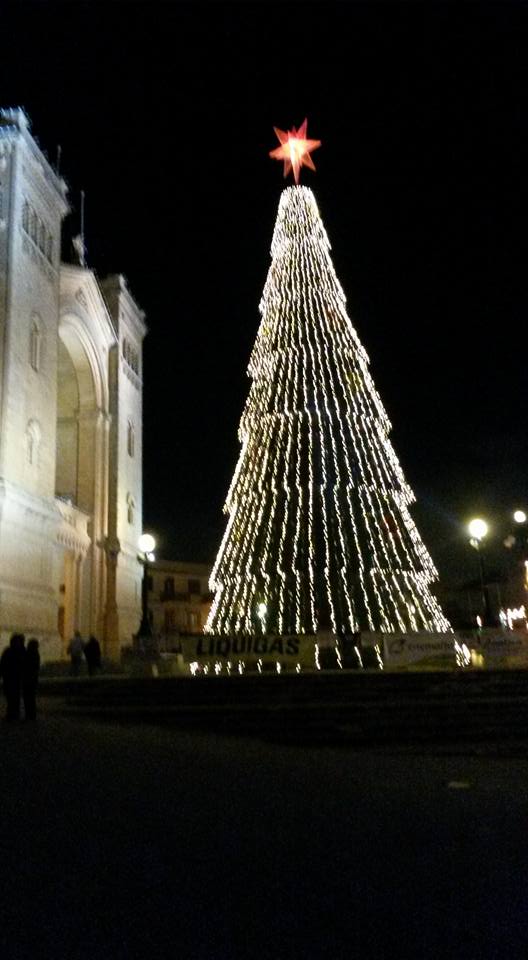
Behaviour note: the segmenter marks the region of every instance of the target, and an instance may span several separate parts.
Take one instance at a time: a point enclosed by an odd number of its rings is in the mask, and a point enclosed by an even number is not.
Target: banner
[[[303,669],[316,669],[316,648],[317,638],[313,636],[225,636],[202,635],[198,636],[181,638],[181,653],[186,664],[197,663],[200,667],[207,666],[208,670],[220,669],[238,670],[239,663],[243,663],[243,669],[254,670],[266,668],[279,669],[295,670],[298,664]]]
[[[378,641],[382,649],[384,664],[388,667],[402,667],[422,661],[443,661],[447,664],[456,665],[456,657],[455,644],[458,638],[453,634],[438,634],[422,632],[424,633],[400,633],[378,634]]]
[[[469,650],[484,657],[484,661],[496,661],[502,658],[506,659],[515,658],[528,664],[528,630],[511,630],[496,628],[497,629],[488,628],[481,631],[456,631],[460,643],[465,643]]]
[[[418,633],[367,633],[336,636],[330,633],[322,633],[316,636],[221,636],[205,635],[181,637],[177,651],[186,672],[234,672],[282,670],[290,671],[352,669],[379,669],[383,667],[398,669],[420,664],[449,667],[498,665],[501,660],[511,661],[513,665],[528,666],[528,631],[490,630],[480,632],[464,631],[450,634]]]

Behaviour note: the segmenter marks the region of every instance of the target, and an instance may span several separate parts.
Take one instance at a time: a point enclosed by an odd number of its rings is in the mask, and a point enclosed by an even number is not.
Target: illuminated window
[[[35,466],[38,462],[38,455],[41,437],[41,431],[39,423],[32,418],[28,423],[26,430],[26,449],[27,463],[31,466]]]
[[[30,363],[32,368],[37,372],[39,372],[41,360],[41,335],[40,324],[36,316],[32,319],[30,337]]]
[[[128,455],[133,458],[135,454],[135,435],[134,426],[132,421],[128,421],[127,430],[127,447]]]
[[[134,523],[135,509],[135,502],[133,497],[129,493],[127,496],[127,518],[128,524],[132,525]]]
[[[28,201],[26,200],[23,205],[22,218],[22,223],[23,229],[27,232],[29,232],[30,213],[30,209]]]

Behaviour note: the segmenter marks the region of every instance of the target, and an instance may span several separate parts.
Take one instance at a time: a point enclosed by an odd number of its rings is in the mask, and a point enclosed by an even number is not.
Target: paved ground
[[[177,721],[153,725],[58,716],[50,711],[35,726],[2,724],[0,733],[2,815],[0,825],[0,956],[5,960],[24,958],[144,958],[334,958],[525,958],[528,954],[528,755],[520,743],[503,749],[480,743],[474,756],[471,747],[397,748],[360,749],[347,746],[280,745],[254,735],[251,739],[178,729]]]

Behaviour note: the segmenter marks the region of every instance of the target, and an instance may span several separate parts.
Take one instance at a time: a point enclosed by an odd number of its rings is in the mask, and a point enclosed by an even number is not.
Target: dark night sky
[[[53,159],[57,143],[62,144],[62,168],[76,206],[79,189],[87,191],[86,227],[89,263],[100,274],[122,271],[147,315],[149,333],[145,345],[145,523],[159,535],[161,555],[212,561],[225,524],[221,509],[238,453],[236,429],[248,388],[246,365],[259,322],[258,305],[269,264],[269,248],[283,181],[281,166],[267,158],[275,143],[272,127],[298,125],[307,115],[309,134],[324,141],[316,156],[317,174],[308,173],[303,181],[314,188],[353,321],[370,355],[372,374],[393,423],[393,442],[418,501],[413,513],[442,575],[453,579],[467,553],[463,523],[476,510],[506,525],[509,508],[527,504],[526,386],[528,106],[528,6],[519,4],[192,4],[22,5],[2,8],[0,88],[4,106],[24,105],[32,120],[34,133]],[[66,235],[78,230],[76,212],[66,222]]]

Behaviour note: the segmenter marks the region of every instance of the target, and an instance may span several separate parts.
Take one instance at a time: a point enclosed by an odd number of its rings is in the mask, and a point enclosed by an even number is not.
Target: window
[[[37,372],[39,371],[41,359],[41,338],[40,323],[36,316],[34,316],[31,323],[30,342],[30,363],[32,368]]]
[[[44,254],[46,247],[46,229],[44,224],[41,220],[39,222],[38,244],[40,249]]]
[[[175,594],[175,585],[173,577],[169,577],[165,579],[164,590],[164,594],[166,598],[173,599]]]
[[[133,497],[129,494],[127,494],[127,518],[128,524],[132,525],[134,523],[135,507],[135,502]]]
[[[37,465],[39,448],[41,437],[41,431],[39,423],[32,418],[28,423],[26,430],[26,447],[27,463],[31,466]]]
[[[4,197],[2,184],[0,182],[0,220],[2,220],[4,215]]]
[[[200,595],[201,591],[200,586],[200,579],[189,579],[188,584],[188,590],[189,594]]]
[[[135,434],[134,427],[133,423],[129,419],[127,427],[127,451],[129,456],[133,458],[135,454]]]
[[[48,235],[47,239],[46,252],[46,257],[51,265],[53,261],[53,239],[51,235]]]
[[[30,209],[28,201],[26,200],[23,205],[22,218],[22,224],[23,228],[26,232],[30,232],[29,231]]]

